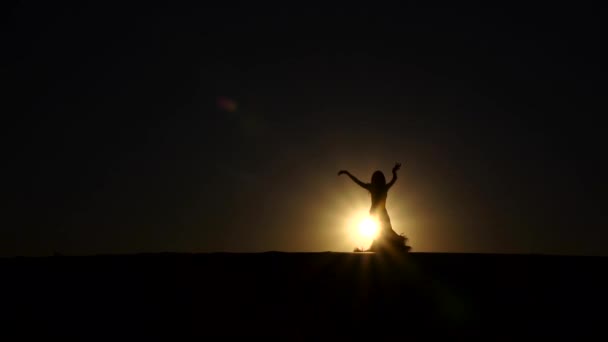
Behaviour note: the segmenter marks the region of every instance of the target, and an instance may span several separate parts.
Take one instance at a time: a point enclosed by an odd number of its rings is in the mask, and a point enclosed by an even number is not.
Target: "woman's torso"
[[[370,211],[374,212],[378,210],[382,210],[385,209],[387,195],[387,191],[386,187],[378,188],[376,188],[372,186],[369,191],[370,191],[371,196],[372,204]]]

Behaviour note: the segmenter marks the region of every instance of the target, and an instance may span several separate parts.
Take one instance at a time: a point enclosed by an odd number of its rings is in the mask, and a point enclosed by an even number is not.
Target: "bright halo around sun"
[[[377,222],[373,218],[368,216],[368,217],[363,218],[359,224],[359,232],[362,237],[367,239],[371,239],[375,238],[378,232],[378,226]]]

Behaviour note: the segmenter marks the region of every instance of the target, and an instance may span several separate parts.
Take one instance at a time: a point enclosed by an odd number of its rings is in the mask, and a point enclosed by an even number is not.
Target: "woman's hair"
[[[385,186],[386,184],[385,176],[384,175],[381,171],[378,170],[374,172],[372,176],[371,183],[374,186]]]

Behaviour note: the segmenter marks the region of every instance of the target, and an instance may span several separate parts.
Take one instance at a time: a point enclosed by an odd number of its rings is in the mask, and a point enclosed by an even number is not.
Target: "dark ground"
[[[42,258],[0,258],[2,305],[2,335],[74,337],[81,340],[133,337],[165,337],[170,340],[180,337],[222,335],[262,335],[284,337],[288,340],[334,336],[346,339],[393,335],[404,341],[413,336],[427,338],[433,335],[484,335],[493,339],[503,337],[521,340],[524,336],[605,335],[605,311],[608,306],[605,275],[608,258],[595,257],[413,253],[400,258],[362,253],[269,253],[255,254],[172,254],[85,256],[61,256]]]

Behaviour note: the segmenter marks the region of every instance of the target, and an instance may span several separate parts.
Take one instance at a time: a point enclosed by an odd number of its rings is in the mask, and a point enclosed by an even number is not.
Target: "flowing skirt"
[[[386,208],[372,208],[369,213],[379,222],[379,232],[377,236],[369,250],[378,252],[390,250],[395,251],[403,251],[408,252],[412,248],[406,245],[407,237],[398,234],[392,229],[392,225]]]
[[[392,228],[392,225],[386,208],[371,208],[370,211],[370,215],[376,219],[379,225],[379,236],[384,236],[397,235]]]

